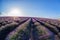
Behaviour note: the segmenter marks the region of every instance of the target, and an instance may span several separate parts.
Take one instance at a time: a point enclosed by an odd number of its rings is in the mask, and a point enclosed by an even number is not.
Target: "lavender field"
[[[30,17],[0,17],[0,40],[60,40],[60,21],[53,19],[42,18]]]

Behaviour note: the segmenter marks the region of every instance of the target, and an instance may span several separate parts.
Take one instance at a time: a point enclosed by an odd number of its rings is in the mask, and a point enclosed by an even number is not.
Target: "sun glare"
[[[23,16],[23,15],[22,11],[18,8],[11,8],[7,15],[8,16]]]

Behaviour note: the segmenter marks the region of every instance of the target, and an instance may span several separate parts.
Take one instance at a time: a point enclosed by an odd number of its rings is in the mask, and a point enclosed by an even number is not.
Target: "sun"
[[[23,16],[23,14],[21,10],[22,9],[16,8],[11,8],[7,14],[7,16]]]

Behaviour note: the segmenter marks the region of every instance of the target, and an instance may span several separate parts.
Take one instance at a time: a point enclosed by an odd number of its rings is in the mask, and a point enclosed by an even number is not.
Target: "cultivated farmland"
[[[31,17],[0,17],[0,40],[60,40],[60,21],[55,19],[39,18]]]

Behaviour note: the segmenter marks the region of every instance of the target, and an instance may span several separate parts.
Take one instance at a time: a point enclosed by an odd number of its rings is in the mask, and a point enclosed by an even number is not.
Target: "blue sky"
[[[0,0],[0,12],[3,14],[0,14],[1,15],[6,14],[10,8],[15,7],[17,7],[22,10],[22,13],[23,11],[26,16],[35,17],[40,17],[53,18],[60,18],[60,0]]]

